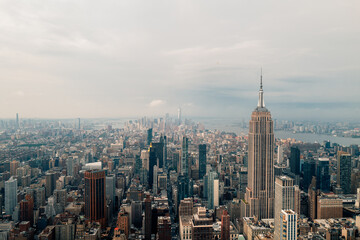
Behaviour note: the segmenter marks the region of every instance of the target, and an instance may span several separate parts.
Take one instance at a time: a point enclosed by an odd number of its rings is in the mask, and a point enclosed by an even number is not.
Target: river
[[[352,144],[356,144],[360,145],[360,138],[352,138],[335,136],[323,134],[303,133],[294,133],[291,131],[275,131],[275,138],[286,139],[291,138],[296,140],[304,142],[313,143],[317,142],[322,144],[325,141],[329,141],[332,143],[337,143],[344,146],[348,146]],[[233,132],[237,134],[247,134],[249,129],[241,127],[240,121],[219,119],[199,119],[199,122],[202,122],[206,128],[214,130],[215,129],[228,132]]]

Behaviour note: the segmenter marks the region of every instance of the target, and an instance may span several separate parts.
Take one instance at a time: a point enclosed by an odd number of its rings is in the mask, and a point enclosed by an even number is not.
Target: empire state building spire
[[[259,98],[257,107],[260,108],[265,108],[265,106],[263,94],[263,90],[262,77],[262,69],[261,71],[260,86],[259,94]]]

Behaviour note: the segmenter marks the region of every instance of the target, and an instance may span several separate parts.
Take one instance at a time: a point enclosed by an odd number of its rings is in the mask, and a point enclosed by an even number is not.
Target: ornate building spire
[[[260,108],[265,108],[265,106],[263,94],[263,90],[262,77],[262,70],[261,68],[261,72],[260,85],[259,95],[258,106]]]

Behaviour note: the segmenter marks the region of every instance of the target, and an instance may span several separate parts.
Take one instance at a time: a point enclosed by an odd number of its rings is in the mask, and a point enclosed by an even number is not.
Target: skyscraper
[[[74,176],[74,159],[71,157],[70,157],[66,160],[67,174],[69,176]]]
[[[171,221],[170,216],[159,216],[158,219],[157,229],[158,235],[158,239],[165,240],[171,240]]]
[[[107,201],[110,200],[111,200],[111,205],[113,211],[115,207],[115,193],[116,177],[113,175],[108,175],[110,176],[106,176],[106,197]]]
[[[228,239],[230,240],[230,217],[227,211],[225,210],[224,209],[221,219],[221,239]]]
[[[337,175],[337,185],[342,189],[344,194],[350,194],[351,192],[351,155],[345,152],[338,151],[338,156]]]
[[[274,239],[281,239],[282,231],[282,219],[280,215],[282,210],[289,210],[300,211],[296,208],[298,208],[300,203],[295,201],[299,201],[300,192],[297,186],[294,185],[294,180],[287,176],[280,176],[275,178],[275,209],[274,214],[275,230]]]
[[[330,182],[329,163],[329,159],[327,158],[319,158],[317,162],[316,173],[316,188],[321,190],[323,192],[329,192],[330,190]]]
[[[181,125],[181,109],[179,106],[178,111],[178,125]]]
[[[199,147],[199,179],[201,179],[205,176],[206,172],[206,144],[200,144]]]
[[[152,141],[152,130],[154,129],[150,128],[147,130],[147,145],[149,146]]]
[[[16,205],[17,205],[17,179],[16,179],[12,177],[7,181],[5,183],[5,213],[8,215],[12,215]]]
[[[307,161],[306,159],[303,165],[303,175],[302,186],[301,186],[303,191],[308,192],[308,189],[311,183],[313,175],[314,176],[315,176],[316,166],[316,164],[314,160],[312,159],[308,159]]]
[[[281,222],[281,232],[282,236],[278,238],[273,238],[275,239],[292,240],[296,240],[297,238],[297,215],[294,211],[290,210],[282,210],[280,214]]]
[[[300,150],[296,147],[291,147],[290,160],[290,169],[293,174],[298,175],[300,174]]]
[[[145,231],[144,229],[145,235],[145,240],[151,240],[151,229],[152,223],[151,225],[152,217],[152,211],[151,207],[152,201],[150,197],[150,194],[146,194],[146,197],[144,201],[145,209],[145,227],[144,225]]]
[[[152,188],[153,186],[153,179],[154,167],[157,163],[156,151],[155,148],[152,147],[152,144],[150,144],[149,153],[149,165],[148,176],[148,180],[149,188]]]
[[[23,199],[20,203],[20,221],[29,221],[31,224],[32,226],[34,217],[33,215],[34,201],[31,195],[27,194],[26,193],[25,199]]]
[[[178,196],[178,200],[177,198],[178,203],[182,200],[188,197],[189,197],[189,180],[188,176],[180,175],[179,174],[177,184]]]
[[[203,191],[208,195],[206,195],[208,203],[208,207],[209,209],[213,209],[218,206],[219,206],[219,181],[217,172],[211,171],[207,174],[206,174],[204,178],[205,180],[204,188],[206,188],[206,191]]]
[[[20,128],[19,117],[17,112],[16,115],[16,128]]]
[[[46,172],[45,177],[46,185],[45,183],[46,195],[47,198],[51,196],[52,195],[54,190],[56,186],[56,176],[55,172],[51,171],[47,171],[49,172]]]
[[[105,180],[105,171],[101,170],[91,170],[85,172],[85,216],[89,221],[94,222],[99,222],[103,228],[106,226],[106,203]]]
[[[18,161],[14,160],[10,162],[10,175],[12,176],[16,176],[16,170],[19,168],[20,164]]]
[[[181,171],[181,175],[188,176],[189,176],[188,153],[188,138],[185,136],[183,136],[182,148],[181,157],[181,166],[180,164]]]
[[[283,162],[283,147],[282,145],[278,145],[277,152],[277,163],[280,164]]]
[[[159,168],[163,168],[164,158],[164,148],[165,140],[164,136],[161,136],[160,138],[160,142],[152,143],[151,144],[152,148],[154,148],[156,156],[156,164],[158,167]]]
[[[248,143],[249,141],[248,154],[249,158],[248,163],[248,185],[246,190],[245,199],[246,208],[248,208],[248,212],[250,216],[255,216],[260,219],[267,218],[273,218],[274,210],[274,170],[273,166],[274,148],[274,144],[273,121],[269,110],[265,107],[263,94],[262,77],[261,78],[258,105],[251,115],[251,119],[249,123],[249,130]]]

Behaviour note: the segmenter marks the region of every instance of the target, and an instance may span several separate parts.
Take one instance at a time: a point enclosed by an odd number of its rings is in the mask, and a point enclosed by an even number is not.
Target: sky
[[[208,0],[143,0],[109,0],[105,1],[83,0],[53,0],[49,1],[27,0],[0,0],[0,118],[14,118],[17,111],[22,118],[112,118],[171,115],[176,115],[180,106],[184,117],[201,117],[247,119],[257,104],[260,74],[262,67],[265,103],[275,119],[324,120],[358,120],[360,116],[360,0],[336,1],[322,0],[286,1],[264,0],[251,1],[233,0],[220,1]]]

